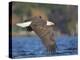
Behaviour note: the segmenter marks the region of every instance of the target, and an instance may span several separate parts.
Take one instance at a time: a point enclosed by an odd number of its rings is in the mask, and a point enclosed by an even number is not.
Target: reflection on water
[[[15,36],[17,37],[12,37],[12,54],[13,58],[17,58],[28,57],[35,57],[46,56],[50,56],[50,53],[49,55],[47,51],[46,50],[46,49],[42,43],[40,38],[36,36],[26,37],[28,36]],[[77,54],[77,48],[78,38],[75,36],[61,35],[62,36],[58,36],[55,38],[56,42],[56,47],[57,45],[55,53],[51,54],[51,56],[65,55],[72,55]]]

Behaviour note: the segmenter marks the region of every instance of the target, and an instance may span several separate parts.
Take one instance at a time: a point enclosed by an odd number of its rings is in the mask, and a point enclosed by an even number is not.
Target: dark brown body
[[[50,52],[55,50],[55,43],[53,29],[45,24],[47,24],[47,21],[42,19],[39,17],[35,17],[32,21],[31,26],[34,32],[41,38],[43,43],[47,49],[49,52],[50,50]]]

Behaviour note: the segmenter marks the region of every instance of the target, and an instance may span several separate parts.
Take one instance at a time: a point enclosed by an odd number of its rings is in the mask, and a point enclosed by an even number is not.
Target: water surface
[[[73,36],[63,35],[59,35],[61,36],[57,36],[55,39],[56,43],[56,49],[55,53],[51,54],[49,54],[46,50],[46,49],[42,43],[41,39],[37,36],[18,36],[12,37],[12,57],[15,58],[29,57],[34,57],[47,56],[54,56],[67,55],[73,55],[77,54],[77,48],[78,50],[77,46],[78,44],[78,40],[77,36]]]

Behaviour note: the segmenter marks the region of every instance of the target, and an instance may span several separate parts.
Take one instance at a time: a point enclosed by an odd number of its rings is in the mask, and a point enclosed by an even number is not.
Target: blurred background
[[[25,3],[17,2],[13,2],[12,5],[12,34],[15,35],[25,35],[25,34],[29,35],[30,33],[31,32],[26,32],[26,28],[23,29],[16,26],[16,23],[22,22],[27,19],[33,16],[41,16],[46,20],[53,21],[51,22],[55,23],[55,26],[52,27],[54,27],[53,30],[55,30],[55,33],[60,34],[61,33],[65,33],[71,35],[77,35],[78,31],[77,32],[78,28],[77,29],[78,25],[78,15],[77,17],[78,13],[78,7],[74,5],[59,5],[53,4],[55,5],[51,4],[42,4],[38,3],[40,4],[36,3]]]

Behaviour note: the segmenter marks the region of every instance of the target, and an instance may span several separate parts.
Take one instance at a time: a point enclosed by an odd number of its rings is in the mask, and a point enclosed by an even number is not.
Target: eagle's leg
[[[53,36],[53,33],[50,34],[49,32],[46,37],[46,42],[45,40],[46,43],[45,44],[47,48],[47,51],[49,55],[55,54],[56,48],[56,43]],[[47,41],[48,41],[48,42],[47,43]]]
[[[55,54],[56,50],[56,44],[54,44],[50,45],[48,48],[47,46],[47,51],[49,55]]]

